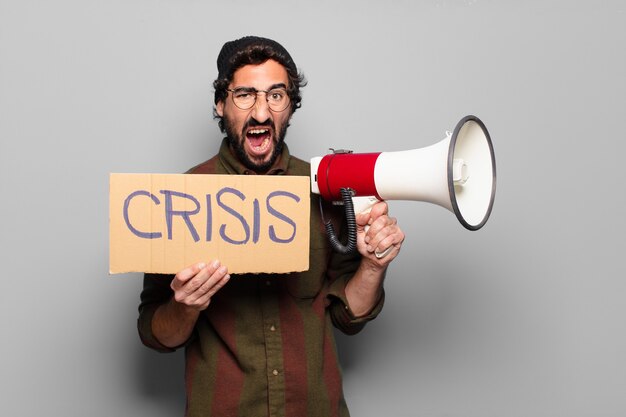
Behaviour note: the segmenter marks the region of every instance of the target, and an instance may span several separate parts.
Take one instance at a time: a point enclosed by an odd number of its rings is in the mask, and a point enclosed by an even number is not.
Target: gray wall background
[[[161,355],[141,347],[134,325],[141,279],[139,274],[108,276],[108,173],[113,172],[181,172],[214,154],[221,136],[211,114],[216,53],[225,41],[250,33],[276,38],[286,46],[309,80],[301,110],[295,114],[287,139],[293,152],[305,159],[324,154],[329,147],[369,151],[391,151],[418,148],[437,142],[466,114],[478,114],[491,132],[497,156],[498,190],[492,218],[482,231],[471,233],[462,228],[451,213],[426,203],[392,201],[391,208],[408,235],[400,257],[389,270],[385,312],[357,337],[339,337],[347,398],[354,416],[508,416],[626,416],[626,280],[624,250],[626,74],[626,1],[356,1],[188,1],[0,0],[0,205],[3,284],[0,294],[0,415],[159,416],[183,415],[182,354]]]

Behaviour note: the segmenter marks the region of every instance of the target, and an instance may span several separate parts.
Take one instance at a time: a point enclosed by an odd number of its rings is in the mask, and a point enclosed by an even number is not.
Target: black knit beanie
[[[247,36],[239,39],[227,42],[224,44],[217,58],[218,79],[229,79],[238,68],[234,68],[237,63],[237,59],[245,50],[252,51],[256,50],[263,51],[271,51],[274,59],[284,66],[294,74],[297,74],[297,68],[292,58],[285,48],[277,42],[273,40],[261,37],[253,36]]]

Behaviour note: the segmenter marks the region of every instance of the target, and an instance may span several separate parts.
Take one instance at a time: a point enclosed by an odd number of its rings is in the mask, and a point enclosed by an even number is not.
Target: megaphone
[[[460,120],[452,133],[447,132],[444,139],[428,147],[398,152],[356,153],[349,151],[335,151],[327,156],[311,158],[311,188],[313,193],[320,194],[324,199],[345,204],[350,199],[356,212],[363,212],[380,200],[404,200],[429,202],[445,208],[452,212],[465,228],[474,231],[483,227],[489,218],[493,206],[496,187],[496,171],[494,151],[490,136],[483,122],[475,116],[469,115]]]

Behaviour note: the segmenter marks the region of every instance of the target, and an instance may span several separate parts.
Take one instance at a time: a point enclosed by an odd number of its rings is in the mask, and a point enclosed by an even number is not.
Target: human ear
[[[223,100],[221,100],[216,103],[216,112],[219,117],[223,117],[223,114],[224,104]]]

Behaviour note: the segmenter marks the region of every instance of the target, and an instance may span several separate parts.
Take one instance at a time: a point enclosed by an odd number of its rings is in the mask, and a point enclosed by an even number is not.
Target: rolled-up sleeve
[[[345,291],[348,282],[353,276],[358,268],[361,258],[359,253],[349,256],[337,254],[332,255],[328,271],[329,285],[327,295],[328,304],[327,308],[330,314],[333,325],[345,334],[352,335],[361,331],[364,327],[366,323],[376,318],[382,310],[384,303],[385,295],[383,290],[380,298],[368,315],[356,317],[349,306]]]
[[[170,285],[173,275],[151,274],[144,274],[144,278],[143,289],[140,296],[139,315],[137,321],[137,325],[139,336],[143,344],[148,347],[157,351],[166,353],[175,351],[176,349],[167,347],[159,342],[154,335],[152,329],[152,322],[154,314],[158,307],[169,300],[173,294]]]
[[[356,317],[350,307],[347,299],[345,293],[346,280],[340,279],[332,283],[329,290],[328,296],[330,300],[329,309],[333,325],[344,333],[350,335],[356,334],[362,330],[368,322],[374,319],[379,315],[383,308],[385,296],[384,289],[380,298],[370,313],[364,316]]]

